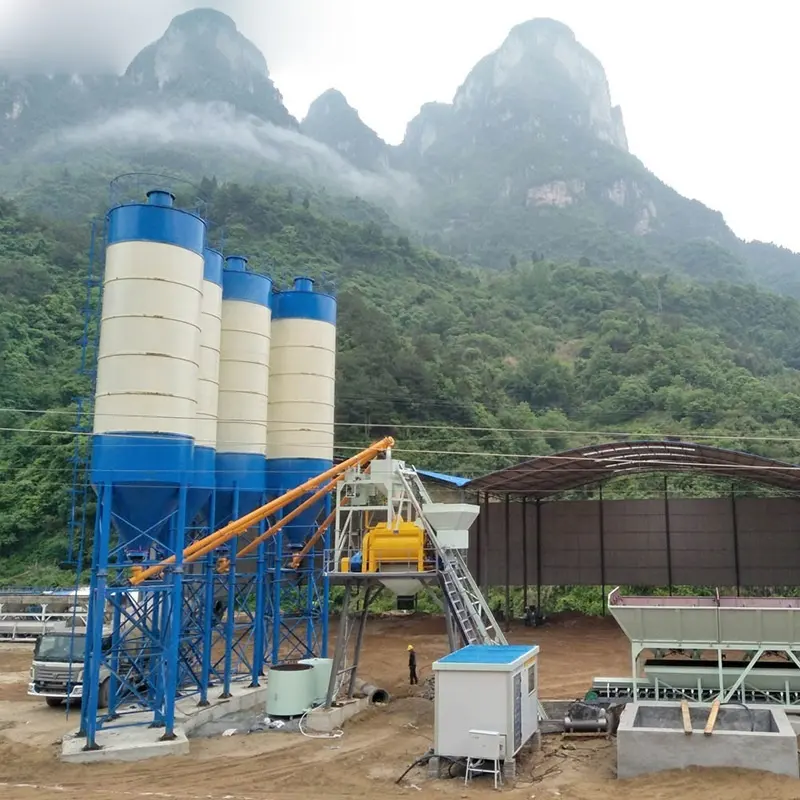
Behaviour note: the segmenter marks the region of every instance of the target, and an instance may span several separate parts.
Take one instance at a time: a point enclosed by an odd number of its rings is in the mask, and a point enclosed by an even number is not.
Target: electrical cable
[[[304,729],[303,722],[306,718],[312,709],[308,708],[301,716],[298,724],[300,733],[306,738],[315,739],[337,739],[343,737],[344,732],[341,728],[336,728],[329,732],[310,732]]]
[[[727,706],[735,706],[743,708],[747,713],[749,718],[750,724],[750,732],[755,732],[755,719],[753,715],[752,710],[748,706],[741,702],[733,701],[729,701],[720,704],[720,707]]]
[[[366,426],[374,428],[389,427],[405,430],[443,431],[477,433],[508,433],[554,435],[593,436],[610,438],[621,437],[640,437],[644,439],[654,438],[660,440],[672,437],[688,437],[707,440],[730,438],[742,441],[781,441],[800,442],[800,437],[788,437],[778,434],[771,436],[756,436],[724,431],[712,433],[704,430],[689,430],[668,432],[651,430],[639,431],[602,429],[598,430],[567,428],[518,428],[498,426],[468,426],[441,424],[404,423],[396,422],[348,422],[336,421],[332,423],[335,427],[362,428]],[[0,412],[27,414],[75,416],[76,411],[69,409],[33,409],[9,407],[0,407]],[[0,428],[0,431],[27,431],[31,428]],[[126,414],[127,418],[148,418],[148,415]],[[194,420],[194,417],[169,417],[173,420]],[[240,419],[234,420],[219,419],[223,422],[248,422]],[[382,400],[395,402],[395,398],[378,398]],[[308,424],[318,424],[318,420],[309,420]],[[92,411],[91,416],[104,417],[102,413],[95,415]],[[62,433],[70,433],[73,431],[48,431]],[[305,424],[303,420],[297,424]],[[687,439],[681,439],[685,444]]]

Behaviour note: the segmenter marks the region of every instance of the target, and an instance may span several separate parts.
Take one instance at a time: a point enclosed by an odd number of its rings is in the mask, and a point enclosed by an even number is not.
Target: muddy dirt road
[[[396,699],[385,708],[372,710],[348,725],[341,739],[306,739],[299,735],[274,732],[226,738],[192,740],[192,754],[129,764],[68,765],[58,762],[59,738],[78,723],[74,711],[68,721],[64,710],[52,709],[25,696],[30,647],[0,644],[0,797],[4,800],[137,800],[144,797],[166,800],[294,800],[323,797],[327,800],[378,800],[385,797],[442,798],[489,797],[494,790],[482,780],[465,789],[462,780],[428,781],[422,769],[413,770],[399,787],[394,782],[404,769],[432,745],[434,706],[406,684],[406,645],[415,644],[423,680],[429,672],[429,663],[447,651],[442,619],[409,618],[371,620],[366,638],[362,674],[390,690]],[[542,800],[642,800],[702,799],[707,800],[786,800],[800,798],[799,782],[758,773],[690,770],[618,783],[614,778],[614,743],[603,740],[562,741],[560,737],[545,737],[542,751],[521,764],[516,785],[503,790],[509,797]],[[627,642],[612,620],[589,620],[569,616],[539,630],[516,628],[509,637],[512,642],[536,642],[541,645],[540,684],[544,698],[581,697],[595,675],[625,675],[630,672]]]

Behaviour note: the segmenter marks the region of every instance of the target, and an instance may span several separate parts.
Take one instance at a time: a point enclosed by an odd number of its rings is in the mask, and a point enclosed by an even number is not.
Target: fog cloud
[[[62,154],[70,148],[96,147],[112,149],[118,146],[128,148],[145,147],[150,150],[160,147],[183,146],[206,148],[233,156],[245,156],[295,172],[304,177],[335,184],[342,191],[378,200],[390,199],[401,206],[412,201],[419,190],[416,181],[408,174],[386,168],[376,173],[360,171],[327,146],[297,132],[276,126],[252,116],[241,115],[226,103],[185,103],[170,109],[156,111],[144,108],[133,108],[90,123],[63,129],[42,139],[31,151],[32,156],[46,156],[54,152]]]

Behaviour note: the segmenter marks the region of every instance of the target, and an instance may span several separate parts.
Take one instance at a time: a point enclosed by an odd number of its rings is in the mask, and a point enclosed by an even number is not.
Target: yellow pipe
[[[197,541],[183,551],[184,559],[203,550],[204,554],[223,544],[300,497],[355,465],[368,462],[384,451],[394,446],[393,437],[385,437],[351,458],[346,460],[244,516],[230,523],[212,534]],[[157,564],[142,570],[131,576],[130,583],[135,586],[160,573],[168,566],[175,563],[177,557],[173,555]]]
[[[336,515],[336,509],[334,509],[320,525],[314,535],[306,543],[300,552],[294,556],[291,562],[292,569],[298,569],[302,560],[310,551],[325,533],[332,523]]]
[[[317,502],[334,488],[341,481],[343,476],[340,476],[335,479],[312,495],[295,509],[262,534],[257,537],[244,548],[238,552],[237,557],[246,555],[258,547],[262,542],[276,534],[287,524],[308,508]],[[200,556],[194,555],[190,557],[192,560]]]

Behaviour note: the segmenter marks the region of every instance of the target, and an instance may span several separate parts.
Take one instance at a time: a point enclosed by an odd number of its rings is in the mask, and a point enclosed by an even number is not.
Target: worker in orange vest
[[[418,679],[416,669],[417,665],[416,658],[416,654],[413,645],[409,644],[408,647],[408,655],[409,679],[410,685],[414,685],[418,684]]]

